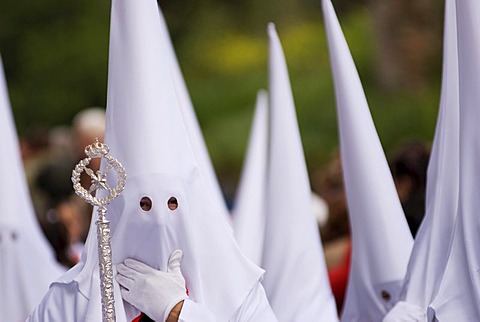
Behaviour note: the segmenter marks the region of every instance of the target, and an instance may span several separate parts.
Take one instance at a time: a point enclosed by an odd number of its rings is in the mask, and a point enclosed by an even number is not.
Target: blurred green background
[[[267,86],[267,49],[266,26],[269,21],[275,22],[286,55],[308,167],[311,174],[328,162],[338,145],[334,95],[320,0],[278,1],[163,0],[159,3],[166,17],[184,75],[217,172],[227,193],[235,187],[243,161],[257,90]],[[106,106],[108,41],[110,0],[65,1],[3,0],[0,6],[0,48],[5,66],[11,101],[20,134],[25,134],[33,128],[69,124],[74,114],[88,106]],[[432,140],[438,106],[441,74],[443,5],[440,1],[418,0],[392,0],[376,1],[332,0],[358,68],[380,137],[387,153],[408,139]]]

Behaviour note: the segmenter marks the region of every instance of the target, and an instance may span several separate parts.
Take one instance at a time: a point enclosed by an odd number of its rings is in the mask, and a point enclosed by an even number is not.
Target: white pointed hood
[[[243,256],[234,240],[230,227],[218,211],[198,168],[184,124],[170,69],[168,56],[161,42],[161,29],[159,12],[156,0],[112,0],[112,7],[110,40],[106,131],[105,142],[110,148],[110,153],[122,163],[127,173],[127,181],[124,192],[108,206],[108,216],[111,222],[113,265],[118,264],[128,257],[139,260],[157,269],[165,270],[169,256],[175,248],[183,250],[182,270],[190,296],[193,300],[206,306],[215,316],[218,321],[227,321],[241,305],[250,291],[258,282],[264,272]],[[63,278],[60,282],[77,282],[79,290],[90,302],[86,320],[99,321],[101,315],[95,228],[92,224],[81,263]],[[123,312],[130,309],[128,304],[122,302],[118,296],[118,284],[114,282],[116,298],[117,322],[125,319]],[[144,211],[139,207],[140,199],[145,196],[152,200],[151,211]],[[170,196],[178,199],[178,208],[172,211],[166,206]]]
[[[331,291],[317,225],[312,206],[312,198],[308,175],[296,116],[293,98],[284,54],[274,25],[270,23],[268,27],[269,49],[270,136],[267,184],[267,215],[262,266],[266,271],[263,283],[272,307],[279,321],[338,321],[334,299]]]
[[[261,266],[264,239],[266,211],[265,195],[266,183],[268,127],[268,96],[267,92],[262,90],[258,92],[257,101],[248,146],[241,177],[240,182],[232,212],[233,220],[234,234],[237,241],[244,254],[256,264]]]
[[[438,293],[429,310],[430,319],[434,313],[438,321],[480,321],[480,281],[479,277],[480,257],[478,250],[480,242],[478,213],[480,209],[480,200],[478,196],[478,183],[480,179],[480,170],[478,166],[480,161],[480,136],[478,130],[478,126],[480,119],[480,92],[477,87],[480,82],[480,31],[478,27],[478,18],[480,14],[480,2],[473,0],[456,1],[457,19],[458,63],[460,120],[460,171],[458,212],[455,223],[450,253],[445,272]]]
[[[193,105],[191,100],[175,53],[174,48],[169,35],[168,28],[162,13],[160,9],[160,23],[161,45],[164,46],[165,53],[170,65],[175,89],[188,136],[192,146],[193,151],[209,191],[212,195],[214,205],[225,218],[230,225],[231,219],[217,178],[203,136],[202,132],[197,119]]]
[[[435,135],[428,169],[427,180],[426,213],[415,240],[401,296],[401,300],[420,307],[425,314],[429,305],[437,293],[447,260],[449,247],[458,205],[459,173],[459,113],[457,35],[455,0],[446,0],[445,6],[444,48],[442,90]]]
[[[48,289],[49,284],[65,271],[56,261],[52,250],[38,224],[31,201],[20,155],[20,149],[7,91],[6,83],[3,72],[3,66],[0,57],[0,177],[0,299],[0,315],[2,320],[9,321],[17,321],[24,320],[41,300]],[[32,265],[35,265],[35,272],[32,271]]]
[[[323,9],[335,87],[343,172],[350,218],[352,241],[352,254],[350,274],[342,321],[380,321],[397,300],[406,270],[413,243],[413,239],[409,230],[381,144],[374,125],[360,80],[339,23],[330,0],[323,0]]]

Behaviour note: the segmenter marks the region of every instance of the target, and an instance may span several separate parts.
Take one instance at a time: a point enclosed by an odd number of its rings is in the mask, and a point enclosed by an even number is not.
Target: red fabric
[[[343,304],[347,286],[350,268],[351,247],[351,243],[349,240],[349,245],[347,250],[344,256],[342,263],[336,266],[329,269],[328,273],[331,286],[332,290],[336,303],[338,312],[342,311]]]
[[[141,313],[140,315],[133,320],[131,321],[134,322],[140,322],[143,317],[145,316],[144,313]]]

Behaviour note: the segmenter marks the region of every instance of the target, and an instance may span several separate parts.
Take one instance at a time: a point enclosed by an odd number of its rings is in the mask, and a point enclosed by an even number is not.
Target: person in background
[[[0,321],[24,321],[48,289],[50,283],[61,275],[66,270],[56,262],[53,251],[44,237],[38,224],[30,196],[22,159],[20,146],[3,71],[3,64],[0,56],[0,144],[1,148],[0,159],[0,288]]]
[[[97,138],[101,143],[103,140],[105,129],[105,109],[100,107],[90,107],[81,111],[74,116],[72,123],[72,134],[74,150],[74,154],[78,161],[86,157],[84,150],[86,146],[92,144]],[[94,159],[89,166],[95,171],[98,171],[100,165],[98,160]]]
[[[317,173],[313,181],[313,188],[321,197],[326,202],[328,210],[328,215],[326,223],[320,227],[321,235],[332,292],[335,298],[338,312],[341,312],[346,291],[350,266],[350,259],[351,247],[348,212],[343,180],[340,154],[336,152],[329,163]]]
[[[77,197],[74,193],[71,181],[71,174],[77,162],[86,157],[84,150],[85,146],[94,142],[96,138],[102,141],[105,127],[105,110],[97,107],[91,107],[81,111],[74,117],[71,128],[64,126],[53,127],[48,134],[49,141],[48,160],[37,172],[34,184],[34,188],[41,201],[37,203],[37,215],[43,231],[55,250],[58,261],[67,267],[71,267],[79,261],[83,247],[88,231],[92,208]],[[95,171],[99,169],[99,164],[95,158],[91,165]],[[81,180],[89,180],[86,176]]]
[[[427,169],[430,153],[430,149],[427,144],[419,141],[412,141],[403,144],[394,152],[389,162],[392,173],[397,190],[408,224],[413,236],[415,236],[424,216],[425,210],[425,203],[426,183]]]
[[[36,126],[26,131],[23,135],[19,137],[20,149],[25,173],[30,193],[35,211],[38,214],[44,207],[44,197],[41,191],[37,187],[35,183],[39,173],[50,161],[48,129]]]

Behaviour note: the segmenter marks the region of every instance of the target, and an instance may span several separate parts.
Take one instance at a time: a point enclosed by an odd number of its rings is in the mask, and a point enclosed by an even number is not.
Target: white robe
[[[40,305],[36,308],[27,321],[31,322],[56,321],[68,322],[81,321],[90,321],[86,315],[87,309],[90,304],[89,299],[79,292],[75,283],[67,284],[53,283]],[[242,321],[252,321],[273,322],[277,321],[268,302],[262,285],[259,282],[251,291],[246,298],[241,306],[229,320],[229,322]],[[188,299],[184,302],[178,322],[212,322],[216,321],[212,313],[205,307]],[[124,314],[120,315],[117,310],[117,321],[131,321],[132,319],[127,320]],[[123,306],[116,303],[117,309]],[[92,321],[98,322],[93,319]]]

